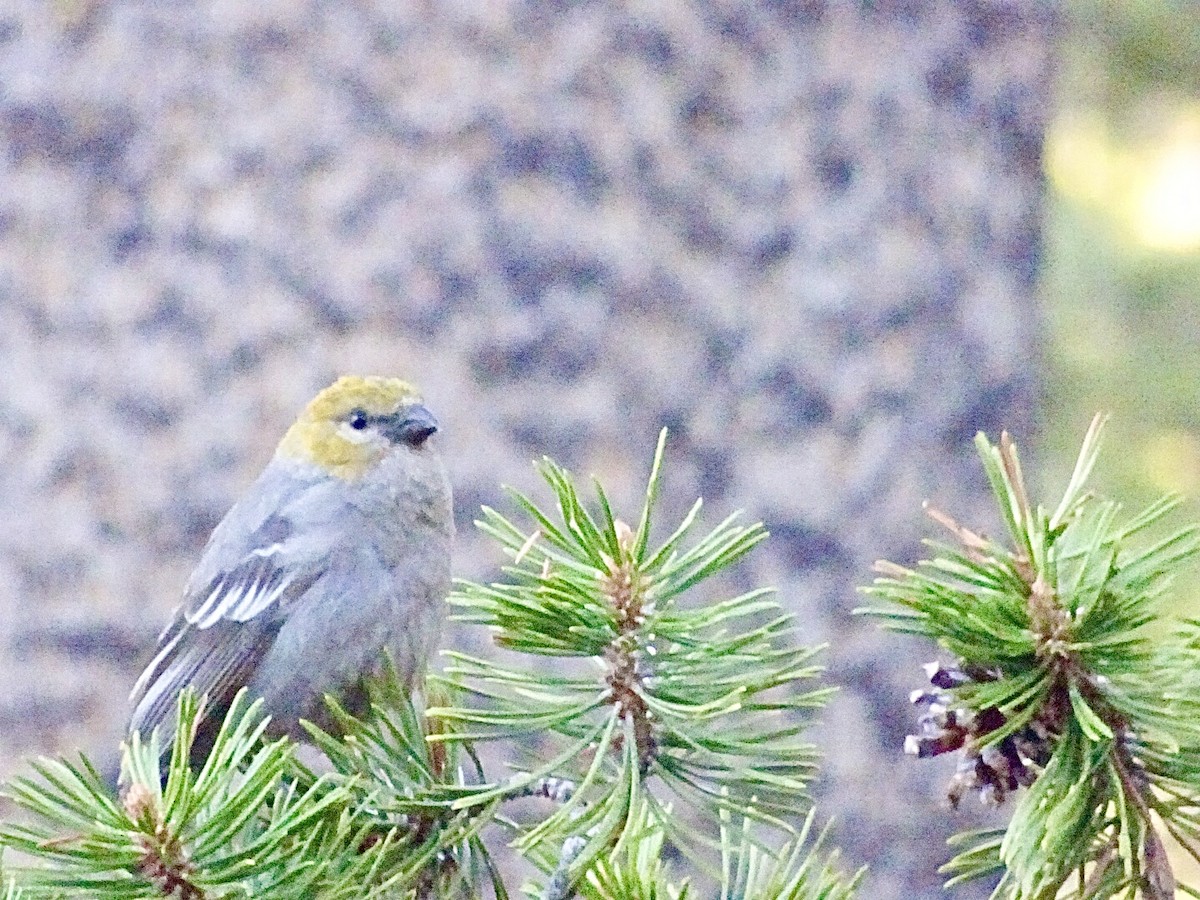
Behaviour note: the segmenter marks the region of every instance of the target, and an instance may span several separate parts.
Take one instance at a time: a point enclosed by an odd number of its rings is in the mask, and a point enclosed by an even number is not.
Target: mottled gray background
[[[986,523],[970,438],[977,428],[1031,433],[1037,384],[1040,157],[1058,27],[1053,6],[1036,2],[489,2],[10,0],[0,18],[0,775],[16,771],[23,755],[81,747],[111,765],[126,713],[125,696],[210,529],[268,457],[281,432],[310,394],[340,372],[408,374],[441,417],[462,534],[455,570],[466,577],[491,573],[499,557],[469,526],[480,503],[500,503],[499,482],[536,487],[528,461],[545,453],[583,474],[598,473],[631,518],[658,428],[673,429],[663,515],[676,516],[702,494],[712,522],[736,507],[768,523],[774,537],[740,573],[747,583],[775,583],[818,641],[832,641],[831,677],[846,689],[818,735],[829,760],[822,792],[852,861],[873,863],[869,898],[934,897],[951,815],[939,806],[943,770],[899,756],[923,651],[848,616],[873,559],[917,554],[922,498]]]

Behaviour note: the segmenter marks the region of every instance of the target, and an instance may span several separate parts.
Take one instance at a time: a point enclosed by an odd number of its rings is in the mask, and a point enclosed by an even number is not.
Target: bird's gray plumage
[[[221,714],[241,686],[264,698],[272,732],[301,736],[300,717],[328,726],[323,694],[332,692],[354,707],[363,675],[379,670],[385,648],[391,651],[402,675],[411,681],[420,677],[437,637],[449,581],[450,543],[453,531],[449,485],[437,454],[428,446],[398,443],[379,463],[351,483],[310,464],[277,455],[217,527],[185,589],[183,601],[159,639],[157,653],[133,688],[130,729],[144,732],[158,726],[163,747],[170,746],[177,696],[187,684],[208,696],[213,717]]]

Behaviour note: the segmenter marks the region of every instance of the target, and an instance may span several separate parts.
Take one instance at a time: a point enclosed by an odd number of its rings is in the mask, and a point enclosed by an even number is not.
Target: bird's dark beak
[[[384,428],[385,433],[391,441],[398,443],[402,442],[414,447],[420,446],[433,434],[438,430],[438,422],[431,412],[422,405],[417,404],[406,408],[397,413]]]

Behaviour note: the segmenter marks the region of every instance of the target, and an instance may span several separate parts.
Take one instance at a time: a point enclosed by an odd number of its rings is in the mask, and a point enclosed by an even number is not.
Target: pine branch
[[[998,804],[1025,787],[1007,831],[964,835],[956,843],[964,848],[946,868],[952,884],[1002,871],[997,895],[1015,900],[1054,898],[1070,884],[1073,897],[1141,896],[1149,900],[1173,897],[1176,889],[1160,828],[1196,855],[1200,786],[1200,632],[1194,622],[1164,636],[1148,627],[1161,619],[1160,600],[1175,571],[1200,548],[1197,528],[1187,528],[1144,548],[1136,540],[1175,506],[1169,497],[1122,526],[1117,505],[1086,493],[1086,480],[1095,462],[1103,420],[1097,417],[1089,431],[1068,488],[1052,514],[1030,502],[1015,446],[1006,433],[996,447],[979,435],[977,445],[1007,530],[1007,542],[986,538],[935,510],[929,514],[953,536],[955,544],[928,543],[935,555],[912,570],[884,562],[870,593],[888,604],[867,610],[892,630],[929,636],[952,654],[954,662],[926,667],[931,688],[913,692],[921,729],[906,742],[906,750],[919,758],[960,751],[962,760],[947,793],[953,806],[972,790],[986,803]]]
[[[123,796],[116,798],[90,763],[41,760],[33,765],[40,778],[17,777],[6,787],[5,795],[33,817],[33,822],[0,827],[0,846],[25,854],[38,863],[12,870],[28,897],[90,896],[95,898],[176,897],[188,900],[236,896],[269,896],[273,898],[359,898],[373,895],[375,875],[381,868],[396,869],[394,835],[368,844],[372,832],[353,813],[352,794],[323,777],[303,788],[284,776],[293,767],[293,746],[285,739],[264,743],[261,701],[247,705],[243,694],[236,697],[202,770],[195,774],[187,763],[200,714],[200,703],[187,691],[180,698],[169,770],[162,782],[157,732],[146,745],[136,733],[123,749]]]
[[[514,740],[536,732],[552,735],[550,759],[456,801],[457,809],[519,795],[540,779],[563,776],[576,784],[571,797],[544,821],[518,835],[515,845],[550,872],[558,867],[564,841],[577,836],[586,842],[570,866],[573,879],[598,861],[633,828],[643,808],[670,840],[710,859],[722,816],[737,815],[790,834],[794,816],[810,805],[806,787],[815,769],[816,751],[800,738],[806,712],[824,702],[827,690],[797,690],[799,681],[816,676],[815,649],[792,646],[795,623],[763,589],[702,605],[682,601],[717,572],[733,565],[767,536],[760,525],[741,526],[734,515],[700,538],[693,538],[700,503],[657,548],[650,541],[666,432],[657,447],[640,522],[633,528],[615,516],[599,484],[595,513],[583,506],[571,476],[548,459],[540,467],[558,508],[552,515],[517,491],[512,497],[529,522],[523,527],[488,507],[478,526],[502,544],[511,559],[504,583],[483,585],[460,581],[450,601],[457,609],[456,620],[488,626],[497,644],[524,655],[514,664],[451,653],[447,675],[467,691],[465,703],[429,711],[456,727],[431,739],[444,742]],[[699,813],[711,823],[707,836],[670,809],[668,797]],[[544,671],[547,655],[565,660],[553,674]]]

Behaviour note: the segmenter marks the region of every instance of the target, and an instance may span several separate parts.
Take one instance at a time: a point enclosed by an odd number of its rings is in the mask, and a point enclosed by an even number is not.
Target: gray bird
[[[438,639],[449,582],[453,526],[450,488],[443,464],[429,441],[438,424],[409,383],[391,377],[343,377],[315,397],[284,436],[270,463],[214,530],[173,618],[159,638],[157,652],[132,689],[130,730],[147,737],[157,727],[165,753],[170,751],[178,694],[189,684],[209,702],[191,757],[202,762],[237,690],[247,687],[251,696],[264,698],[270,733],[303,737],[300,718],[332,728],[323,698],[328,692],[354,714],[366,709],[364,678],[380,671],[388,649],[409,687],[418,687]]]

